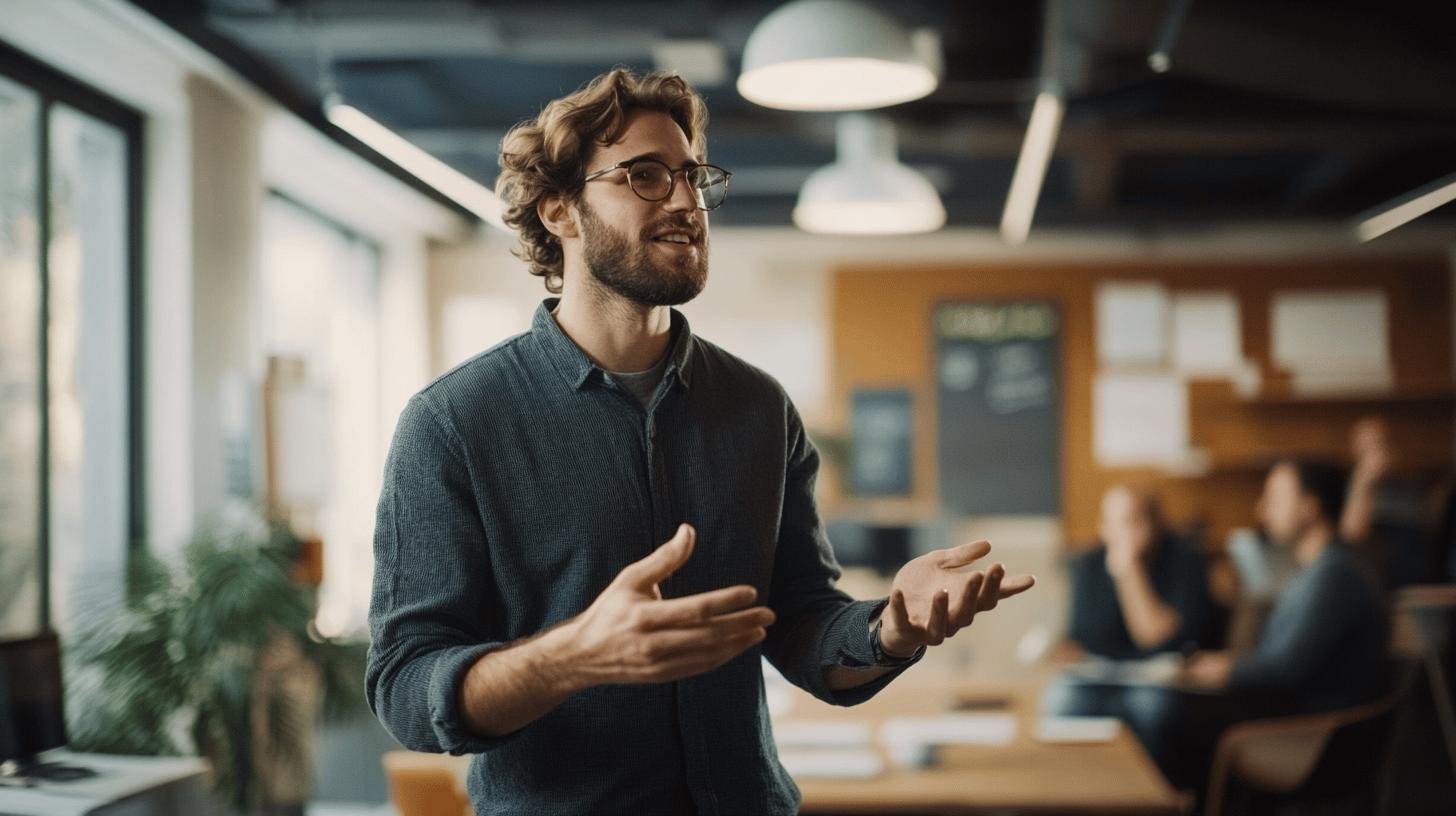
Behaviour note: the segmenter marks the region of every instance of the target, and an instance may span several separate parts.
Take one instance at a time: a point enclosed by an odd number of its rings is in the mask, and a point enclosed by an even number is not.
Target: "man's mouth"
[[[673,229],[669,229],[658,233],[651,237],[653,241],[685,246],[695,245],[699,242],[695,233],[689,230]]]

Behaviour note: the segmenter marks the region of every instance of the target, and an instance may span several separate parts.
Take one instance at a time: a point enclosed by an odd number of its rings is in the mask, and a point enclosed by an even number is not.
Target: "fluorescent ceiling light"
[[[1037,96],[1010,187],[1000,226],[1003,238],[1010,243],[1021,244],[1027,239],[1045,176],[1058,135],[1064,111],[1064,104],[1059,96],[1051,92],[1042,92]]]
[[[354,136],[422,181],[487,222],[504,230],[513,231],[504,222],[502,216],[503,205],[492,190],[441,161],[359,110],[347,104],[338,103],[327,106],[327,117],[334,124]]]
[[[1355,232],[1361,242],[1369,241],[1456,199],[1456,172],[1356,216]]]
[[[907,102],[928,95],[938,84],[941,60],[939,38],[931,31],[910,34],[897,20],[856,0],[797,0],[775,10],[755,27],[746,44],[737,89],[746,99],[770,108],[809,111],[862,110]]]
[[[806,231],[827,234],[883,235],[924,233],[939,229],[946,222],[946,214],[936,188],[921,174],[896,160],[893,127],[889,122],[858,114],[841,116],[837,125],[838,156],[836,162],[813,172],[803,185],[793,215],[795,224]]]

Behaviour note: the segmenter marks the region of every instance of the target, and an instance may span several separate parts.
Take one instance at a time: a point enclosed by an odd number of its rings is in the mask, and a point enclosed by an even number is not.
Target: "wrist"
[[[585,670],[586,662],[575,652],[578,642],[571,619],[546,631],[532,642],[531,667],[539,681],[553,692],[563,697],[596,685]]]
[[[918,644],[910,643],[901,638],[888,627],[883,618],[872,628],[870,635],[872,647],[890,660],[899,661],[907,661],[916,656],[920,648]]]

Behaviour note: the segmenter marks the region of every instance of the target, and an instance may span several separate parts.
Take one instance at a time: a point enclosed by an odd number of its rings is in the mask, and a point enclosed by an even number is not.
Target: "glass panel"
[[[373,509],[380,487],[383,452],[379,429],[379,299],[380,257],[377,248],[281,197],[269,196],[263,209],[260,290],[263,355],[286,360],[295,380],[288,384],[290,411],[279,411],[277,432],[284,441],[272,453],[277,497],[300,534],[317,534],[323,541],[324,568],[317,625],[324,634],[342,634],[362,630],[368,605]],[[306,431],[314,426],[330,429],[328,433]]]
[[[59,632],[109,611],[123,600],[127,545],[128,430],[127,143],[123,130],[58,103],[51,110],[51,236],[49,244],[49,286],[50,560],[53,623]]]
[[[39,626],[40,592],[38,565],[39,544],[40,368],[40,302],[38,188],[39,160],[39,103],[35,93],[0,77],[0,638],[30,634]]]

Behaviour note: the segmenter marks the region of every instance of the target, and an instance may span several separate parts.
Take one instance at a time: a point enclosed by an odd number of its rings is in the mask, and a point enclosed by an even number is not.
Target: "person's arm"
[[[1228,686],[1236,690],[1293,691],[1303,687],[1349,634],[1354,615],[1366,613],[1366,609],[1356,601],[1363,588],[1356,585],[1360,577],[1317,565],[1309,583],[1298,587],[1299,595],[1289,600],[1296,605],[1286,624],[1278,627],[1267,627],[1254,653],[1233,663]]]
[[[1148,566],[1143,559],[1134,559],[1132,563],[1123,565],[1112,575],[1128,632],[1135,644],[1143,650],[1154,650],[1166,644],[1183,625],[1183,615],[1159,596],[1150,575]]]
[[[366,677],[369,705],[393,736],[408,749],[430,752],[470,753],[488,750],[580,689],[610,682],[660,682],[713,668],[759,641],[774,617],[765,607],[744,608],[755,600],[753,587],[737,586],[664,602],[655,584],[691,555],[693,531],[685,525],[674,539],[643,560],[628,566],[585,612],[539,635],[508,644],[489,636],[499,628],[484,616],[494,589],[489,578],[489,558],[461,448],[430,408],[416,397],[402,415],[387,464],[375,538],[376,567],[370,613],[371,640]]]
[[[1382,474],[1374,467],[1357,465],[1351,477],[1344,508],[1339,523],[1340,535],[1343,540],[1356,545],[1363,545],[1369,542],[1374,525],[1376,513],[1376,495]]]
[[[764,607],[746,608],[757,596],[751,587],[739,586],[663,601],[658,584],[688,561],[696,538],[693,528],[683,523],[674,537],[647,557],[625,568],[583,613],[535,637],[481,657],[469,668],[460,687],[460,708],[469,731],[492,738],[519,730],[560,704],[573,693],[599,684],[666,683],[716,668],[762,640],[774,616]]]

